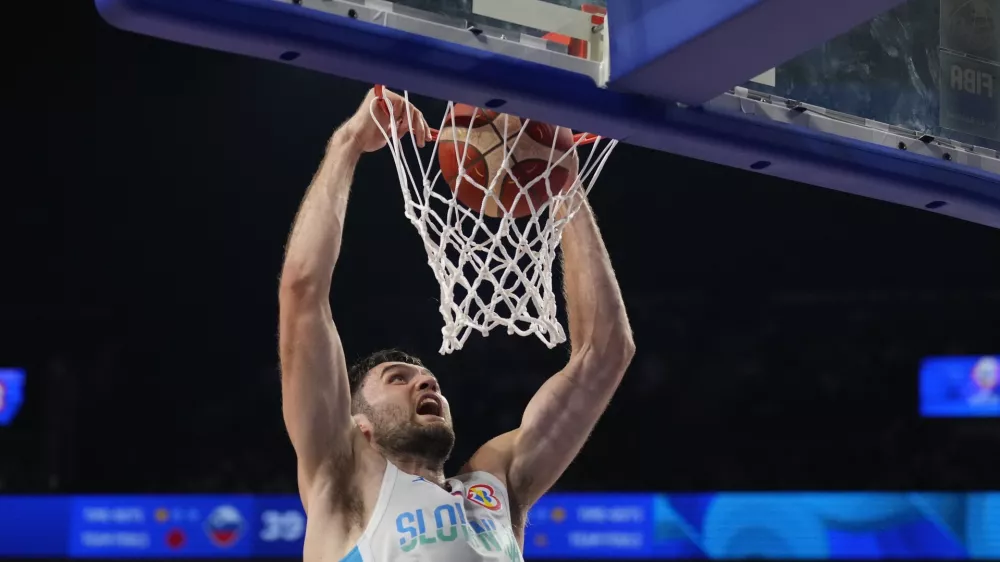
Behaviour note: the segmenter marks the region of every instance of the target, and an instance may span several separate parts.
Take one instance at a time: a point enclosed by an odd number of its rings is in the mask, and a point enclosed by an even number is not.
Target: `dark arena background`
[[[118,31],[103,22],[88,2],[56,7],[34,31],[35,48],[20,51],[6,121],[14,150],[4,184],[0,362],[0,511],[0,555],[15,559],[301,558],[303,518],[296,494],[295,458],[282,422],[277,347],[277,285],[290,224],[331,132],[356,109],[369,85]],[[633,323],[637,353],[615,398],[575,463],[531,515],[525,559],[868,558],[1000,558],[1000,414],[986,410],[935,410],[922,391],[960,401],[968,372],[1000,348],[1000,231],[941,216],[621,144],[590,195]],[[361,159],[330,299],[349,360],[392,345],[424,358],[449,395],[459,439],[448,470],[454,471],[483,441],[517,426],[522,409],[542,381],[561,367],[569,351],[497,332],[441,357],[437,289],[418,236],[405,218],[392,159],[384,151]],[[440,115],[442,101],[417,99],[427,115]]]

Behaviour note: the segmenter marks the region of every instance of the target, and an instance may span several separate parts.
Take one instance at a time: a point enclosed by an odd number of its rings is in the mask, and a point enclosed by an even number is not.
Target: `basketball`
[[[481,209],[486,216],[499,217],[506,213],[516,218],[530,215],[549,199],[549,188],[554,195],[570,187],[576,179],[579,164],[575,154],[569,155],[549,171],[548,181],[543,177],[550,166],[550,160],[555,164],[566,152],[574,150],[573,132],[569,129],[530,120],[519,138],[523,122],[520,118],[463,104],[455,104],[438,136],[438,158],[442,175],[460,203],[477,212]],[[493,180],[495,197],[485,197]],[[502,171],[505,155],[509,155],[508,171]],[[525,194],[518,196],[525,187]],[[499,171],[503,177],[496,178]]]

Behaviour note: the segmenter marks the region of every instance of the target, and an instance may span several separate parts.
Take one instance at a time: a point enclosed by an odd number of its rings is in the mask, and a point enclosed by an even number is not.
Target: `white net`
[[[408,94],[402,93],[403,106],[397,108],[376,98],[369,107],[373,118],[379,124],[395,162],[404,198],[405,215],[421,235],[431,268],[440,286],[440,312],[444,321],[440,353],[445,354],[461,349],[473,331],[485,335],[498,326],[506,327],[508,333],[522,336],[535,335],[551,349],[567,340],[558,318],[553,282],[553,265],[564,227],[581,206],[617,142],[589,135],[574,135],[572,146],[557,148],[560,128],[556,127],[548,150],[533,149],[547,156],[529,175],[516,163],[519,143],[528,143],[526,132],[532,121],[495,113],[491,125],[499,140],[492,156],[496,168],[478,178],[470,154],[477,148],[472,141],[474,127],[462,127],[455,117],[455,104],[450,101],[434,141],[421,149],[411,134],[400,136],[399,130],[414,130]],[[453,151],[458,176],[445,179],[438,161],[450,155],[439,151]],[[388,127],[383,127],[375,113],[389,112]],[[576,148],[590,146],[581,164]],[[477,209],[467,203],[481,200]]]

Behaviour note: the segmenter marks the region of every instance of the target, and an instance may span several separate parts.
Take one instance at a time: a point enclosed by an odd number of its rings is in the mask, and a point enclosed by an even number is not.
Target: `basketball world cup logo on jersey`
[[[492,511],[498,511],[501,507],[501,503],[493,488],[486,484],[477,484],[469,488],[467,494],[467,499]]]
[[[210,513],[205,523],[205,532],[212,543],[217,547],[226,548],[233,546],[239,541],[243,534],[245,522],[241,514],[234,506],[224,505],[216,508]]]

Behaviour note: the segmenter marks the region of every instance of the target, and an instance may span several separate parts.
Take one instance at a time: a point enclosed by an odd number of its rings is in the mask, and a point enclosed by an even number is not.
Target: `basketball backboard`
[[[561,0],[96,0],[101,15],[114,26],[144,34],[302,67],[424,95],[498,109],[643,146],[936,212],[1000,229],[1000,0],[716,0],[633,0],[617,2]]]

